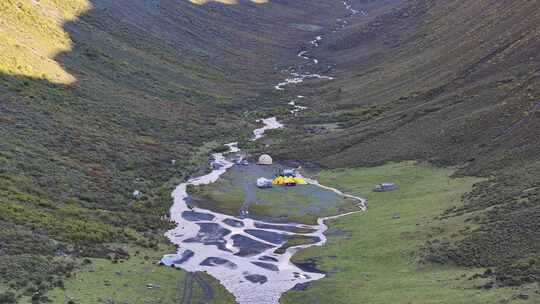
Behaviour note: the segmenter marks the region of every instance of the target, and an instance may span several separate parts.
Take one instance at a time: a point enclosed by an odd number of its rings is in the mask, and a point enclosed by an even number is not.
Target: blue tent
[[[397,186],[393,183],[383,183],[376,185],[376,186],[373,191],[378,192],[383,192],[392,191],[397,189]]]

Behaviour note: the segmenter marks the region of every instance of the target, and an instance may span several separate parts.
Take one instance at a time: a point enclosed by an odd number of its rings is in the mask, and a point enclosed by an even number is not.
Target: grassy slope
[[[54,56],[60,52],[69,51],[72,45],[71,39],[62,27],[63,22],[73,20],[80,14],[90,9],[92,4],[85,0],[59,1],[49,0],[39,1],[40,9],[36,9],[36,6],[29,1],[21,1],[5,0],[0,5],[0,13],[2,17],[0,24],[0,37],[4,43],[0,46],[2,51],[0,55],[0,73],[15,74],[38,78],[44,78],[56,83],[69,83],[75,81],[74,77],[64,70],[59,63],[54,60]]]
[[[316,160],[330,166],[345,166],[353,164],[381,162],[390,159],[430,158],[444,164],[468,162],[468,172],[476,173],[503,166],[512,160],[531,159],[539,147],[533,139],[538,137],[538,58],[529,55],[538,51],[538,14],[529,14],[540,10],[538,3],[527,2],[473,1],[449,1],[443,2],[425,0],[421,1],[402,1],[400,6],[366,18],[354,20],[354,25],[337,35],[332,36],[315,54],[323,59],[336,63],[336,81],[328,83],[316,91],[313,111],[304,113],[298,122],[312,118],[319,122],[337,122],[342,124],[343,129],[325,136],[301,135],[294,140],[304,139],[302,145],[290,152]],[[323,140],[327,145],[316,145]]]
[[[154,303],[172,304],[177,303],[205,301],[205,303],[234,303],[233,299],[229,293],[212,278],[199,272],[194,280],[192,275],[178,269],[156,265],[155,262],[160,259],[163,251],[175,249],[161,247],[156,250],[146,250],[142,248],[134,248],[129,252],[138,252],[128,260],[116,263],[100,259],[91,259],[91,263],[82,267],[80,272],[75,274],[73,279],[66,282],[63,289],[55,289],[49,293],[49,299],[54,303],[62,303],[68,299],[73,299],[76,303],[85,304],[101,303],[108,300],[112,300],[116,303],[129,303],[133,304]],[[211,290],[210,294],[206,294],[201,286],[210,286]],[[204,285],[200,285],[200,280],[204,280]]]
[[[297,133],[291,140],[276,148],[274,152],[288,159],[305,159],[331,168],[381,164],[385,162],[420,159],[444,166],[455,165],[460,167],[458,174],[489,177],[466,199],[465,207],[446,213],[450,216],[466,214],[469,220],[482,224],[476,229],[472,229],[466,238],[432,245],[435,260],[458,263],[465,266],[481,266],[498,267],[500,271],[492,278],[496,284],[511,285],[540,279],[540,181],[538,156],[540,152],[540,90],[538,73],[540,69],[539,48],[540,6],[538,2],[484,0],[478,1],[421,1],[395,1],[399,6],[379,10],[369,9],[369,17],[356,19],[348,29],[328,39],[315,53],[322,60],[336,63],[336,80],[302,95],[314,96],[312,111],[307,111],[294,122]],[[306,134],[303,130],[307,124],[338,124],[342,127],[322,135]]]
[[[302,3],[272,6],[259,16],[238,6],[185,7],[185,2],[164,2],[167,6],[145,7],[148,2],[94,1],[112,6],[88,10],[88,1],[8,1],[0,3],[0,38],[6,42],[0,48],[0,92],[3,102],[0,106],[0,216],[2,256],[0,262],[2,269],[22,269],[10,282],[11,287],[30,294],[70,272],[50,259],[59,248],[73,255],[105,256],[114,247],[107,244],[112,241],[135,242],[151,247],[162,240],[156,237],[167,225],[158,220],[170,204],[170,184],[161,187],[171,176],[186,175],[205,158],[196,149],[210,138],[227,138],[248,126],[233,119],[244,103],[256,106],[265,95],[237,94],[253,86],[253,79],[236,79],[232,74],[249,77],[266,70],[279,56],[280,43],[289,46],[288,39],[274,40],[274,33],[290,33],[279,25],[317,18],[316,11],[333,12],[331,4],[306,5]],[[431,147],[429,156],[451,155],[449,161],[468,160],[470,172],[494,173],[485,164],[484,154],[499,171],[497,180],[486,182],[463,211],[477,215],[479,206],[490,206],[483,220],[488,228],[463,239],[468,250],[457,260],[468,261],[471,256],[480,265],[493,265],[493,258],[478,256],[486,246],[508,255],[510,259],[525,258],[537,249],[538,177],[537,166],[527,161],[536,157],[537,111],[533,109],[537,94],[535,30],[534,2],[507,2],[482,1],[470,11],[470,2],[452,1],[449,7],[437,6],[430,12],[433,1],[417,1],[418,6],[381,19],[386,29],[413,29],[396,44],[395,35],[381,35],[380,26],[355,29],[335,43],[330,43],[328,50],[343,49],[348,54],[338,54],[349,69],[324,91],[324,100],[339,101],[346,125],[355,127],[320,143],[299,146],[332,147],[325,161],[350,164],[366,161],[379,161],[388,157],[407,158],[428,157],[416,147]],[[397,63],[371,56],[357,57],[357,45],[373,46],[376,51],[400,44],[406,46],[390,48],[406,50],[400,54],[380,52],[406,61]],[[380,116],[380,109],[367,107],[373,103],[384,103],[394,100],[397,107],[382,107],[388,117],[376,126],[360,123]],[[488,13],[474,26],[455,16],[472,17],[458,12],[471,11],[473,15],[489,6]],[[449,45],[456,48],[448,57],[463,60],[457,62],[442,57],[427,64],[425,54],[446,54]],[[448,73],[424,67],[460,68],[448,86],[444,78]],[[147,194],[141,202],[134,202],[129,196],[136,187]],[[509,227],[502,240],[485,237],[499,234],[501,223]],[[506,49],[507,40],[521,32],[528,34]],[[446,132],[442,142],[426,140],[440,137],[440,130],[432,126],[440,126]],[[265,25],[243,28],[242,23],[255,20]],[[425,20],[426,10],[433,16],[421,29],[416,22]],[[373,44],[365,43],[371,37],[383,37]],[[365,140],[384,133],[384,140]],[[484,58],[493,47],[497,56]],[[453,115],[457,117],[446,124],[439,123]],[[338,155],[334,153],[335,146],[345,146]],[[174,167],[170,165],[171,158],[181,158]],[[154,19],[140,12],[157,12]],[[307,155],[320,159],[319,150]],[[497,25],[503,19],[514,26]],[[502,192],[489,190],[504,184]],[[489,132],[470,134],[469,130],[483,130]],[[466,35],[460,33],[466,27],[473,33]],[[432,106],[434,96],[442,106]],[[503,74],[495,66],[508,67]],[[523,226],[523,217],[533,225]],[[454,42],[468,36],[464,44]],[[487,41],[481,48],[475,41]],[[493,100],[502,101],[495,106],[489,104]],[[461,92],[463,83],[472,84]],[[381,72],[380,62],[388,63]],[[418,81],[413,86],[406,79]],[[294,33],[291,40],[303,35]],[[358,85],[367,80],[370,86]],[[80,19],[72,18],[84,11]]]
[[[121,243],[152,248],[163,242],[162,233],[170,224],[160,218],[166,214],[171,203],[170,194],[173,185],[206,164],[209,148],[247,133],[253,127],[250,122],[239,119],[243,111],[268,102],[265,97],[271,89],[267,82],[277,77],[271,74],[273,64],[286,53],[295,58],[296,41],[312,35],[288,26],[312,16],[313,23],[324,23],[325,16],[314,16],[314,11],[337,6],[330,2],[307,6],[303,2],[256,5],[251,3],[229,6],[215,4],[198,6],[185,1],[163,1],[25,0],[17,1],[7,0],[0,4],[0,109],[0,269],[9,274],[0,277],[0,290],[6,288],[29,296],[39,289],[42,294],[68,276],[71,269],[56,263],[54,257],[63,252],[72,257],[106,258]],[[135,189],[143,191],[143,199],[135,200],[131,195]]]
[[[471,190],[471,185],[478,180],[473,178],[449,178],[453,171],[448,169],[437,169],[430,166],[410,163],[395,163],[377,167],[322,171],[319,178],[323,183],[336,186],[348,192],[368,198],[370,207],[367,213],[352,215],[330,222],[330,229],[345,232],[340,236],[330,236],[327,244],[320,248],[309,249],[298,254],[294,258],[298,263],[315,258],[318,268],[329,274],[325,279],[315,282],[305,291],[290,291],[281,303],[469,303],[495,303],[498,299],[510,298],[518,292],[507,288],[488,291],[472,288],[485,283],[482,279],[468,280],[476,272],[467,268],[419,263],[424,243],[447,236],[461,239],[463,230],[468,224],[461,218],[453,218],[442,221],[432,219],[448,208],[462,205],[461,196]],[[383,181],[396,182],[400,188],[396,191],[385,193],[372,193],[372,186]],[[394,219],[394,215],[399,215],[400,219]]]

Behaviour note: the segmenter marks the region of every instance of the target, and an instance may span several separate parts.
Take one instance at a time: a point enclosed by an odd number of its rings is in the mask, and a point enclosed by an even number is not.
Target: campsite
[[[243,215],[247,210],[252,218],[270,219],[280,222],[297,222],[310,224],[316,223],[317,218],[324,216],[329,216],[358,210],[357,201],[345,198],[332,192],[313,185],[300,185],[293,187],[275,185],[270,188],[260,189],[255,182],[262,177],[273,181],[278,173],[290,168],[277,162],[270,165],[259,165],[254,161],[246,165],[236,165],[221,177],[216,183],[194,188],[190,194],[195,205],[202,208],[216,210],[220,212],[232,215]]]

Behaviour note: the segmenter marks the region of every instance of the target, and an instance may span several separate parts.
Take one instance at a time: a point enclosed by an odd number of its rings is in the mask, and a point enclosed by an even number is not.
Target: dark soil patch
[[[278,266],[277,266],[273,264],[261,262],[253,262],[251,263],[262,268],[273,271],[278,272],[279,270]]]
[[[184,211],[182,214],[182,218],[186,220],[194,222],[201,221],[211,221],[215,218],[213,215],[204,213],[200,213],[193,211]]]
[[[245,236],[241,235],[233,235],[232,238],[234,242],[234,246],[241,249],[236,255],[241,256],[249,256],[259,254],[268,249],[273,248],[273,246],[263,243],[254,240]]]
[[[323,271],[318,269],[317,267],[317,263],[320,258],[316,257],[312,257],[302,262],[294,262],[295,265],[302,270],[306,272],[318,273],[327,274]]]
[[[231,269],[236,269],[238,266],[234,263],[222,258],[214,257],[210,257],[201,262],[200,265],[205,266],[224,266]]]
[[[252,274],[250,275],[246,275],[245,278],[249,281],[253,283],[263,284],[266,283],[268,279],[265,276],[256,274]]]
[[[244,227],[244,225],[242,221],[228,218],[229,219],[225,219],[223,222],[230,226],[238,228],[243,227]]]
[[[251,235],[263,240],[278,245],[276,244],[281,244],[285,242],[287,238],[287,236],[285,235],[269,231],[261,230],[257,230],[247,229],[249,230],[245,230],[245,232]]]
[[[268,256],[264,256],[258,259],[262,261],[278,262],[279,260],[273,257]]]
[[[294,233],[305,234],[312,233],[316,231],[314,229],[298,227],[294,226],[280,225],[265,224],[259,223],[255,223],[255,227],[262,229],[268,229],[285,231]]]

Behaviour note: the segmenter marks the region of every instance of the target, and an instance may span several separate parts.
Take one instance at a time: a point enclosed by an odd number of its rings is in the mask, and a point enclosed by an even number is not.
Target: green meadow
[[[519,291],[507,288],[486,290],[477,288],[486,282],[482,279],[472,279],[473,274],[482,273],[484,269],[469,269],[424,263],[422,257],[422,247],[427,241],[436,242],[443,236],[460,239],[459,231],[468,225],[462,218],[442,220],[434,219],[448,208],[461,205],[461,196],[471,190],[473,184],[480,180],[473,178],[451,178],[453,171],[411,162],[393,163],[378,167],[323,171],[318,176],[321,183],[337,187],[345,192],[366,197],[369,201],[368,212],[343,217],[327,223],[332,232],[325,246],[307,249],[294,256],[295,262],[316,262],[318,268],[328,274],[324,279],[314,282],[304,291],[289,291],[281,303],[336,303],[471,303],[521,303],[515,297]],[[379,182],[394,182],[400,187],[396,191],[381,193],[372,192],[373,187]]]
[[[87,259],[85,263],[73,277],[65,281],[63,288],[57,288],[50,291],[48,296],[51,303],[69,303],[70,300],[78,304],[113,303],[148,304],[158,303],[162,304],[193,303],[206,303],[215,304],[234,303],[233,297],[214,279],[206,274],[200,273],[191,274],[172,267],[158,266],[157,262],[161,257],[162,252],[175,250],[169,246],[163,246],[156,250],[149,250],[141,248],[131,248],[134,255],[127,259],[115,263],[104,259]]]
[[[274,186],[270,189],[260,189],[256,187],[255,182],[259,177],[271,178],[283,167],[279,165],[267,166],[260,166],[251,164],[247,166],[235,166],[222,176],[216,183],[190,188],[190,193],[195,197],[195,202],[198,206],[231,215],[237,215],[242,207],[248,209],[251,216],[257,218],[296,222],[314,225],[319,217],[330,216],[357,210],[356,202],[342,197],[332,192],[313,185],[300,185],[293,187]]]

